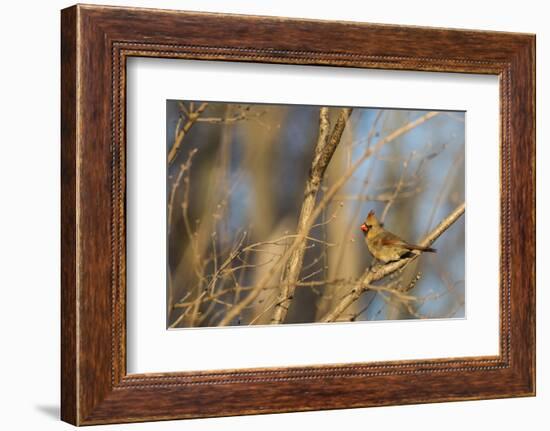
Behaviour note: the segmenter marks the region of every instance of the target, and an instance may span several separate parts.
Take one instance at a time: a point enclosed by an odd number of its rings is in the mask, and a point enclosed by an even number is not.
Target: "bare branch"
[[[295,289],[295,284],[298,280],[301,271],[305,250],[306,238],[310,228],[308,222],[314,209],[317,195],[327,167],[333,155],[341,140],[343,132],[352,110],[351,108],[342,108],[332,133],[329,138],[329,130],[330,126],[328,108],[324,107],[320,111],[320,119],[319,134],[311,167],[299,218],[297,232],[300,237],[300,243],[291,255],[285,269],[283,279],[283,286],[277,301],[271,323],[281,323],[286,317],[288,308]]]
[[[183,127],[179,130],[177,130],[176,136],[173,144],[168,154],[168,164],[170,165],[175,159],[178,153],[182,143],[183,139],[197,120],[202,113],[207,107],[209,103],[203,102],[196,111],[191,111],[191,108],[187,111],[182,103],[180,106],[183,106],[182,110],[185,109],[184,113],[186,113],[188,120]]]

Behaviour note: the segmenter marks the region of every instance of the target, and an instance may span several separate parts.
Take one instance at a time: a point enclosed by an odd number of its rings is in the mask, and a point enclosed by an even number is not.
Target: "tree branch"
[[[176,157],[178,153],[182,143],[183,139],[197,120],[207,107],[209,103],[204,102],[196,109],[198,110],[191,112],[190,110],[187,114],[188,120],[184,126],[177,132],[174,142],[168,154],[168,164],[172,164]]]
[[[421,252],[415,252],[414,256],[385,264],[385,265],[368,268],[360,279],[360,284],[349,291],[333,309],[323,317],[321,321],[326,322],[333,322],[352,304],[365,292],[369,290],[371,283],[379,280],[403,268],[412,262],[420,256]],[[433,230],[418,244],[427,248],[455,222],[456,222],[465,211],[465,203],[460,205],[450,214]]]
[[[289,258],[283,274],[281,290],[276,302],[271,323],[275,324],[283,322],[286,317],[302,267],[307,237],[310,229],[309,222],[310,217],[314,210],[317,194],[322,182],[327,167],[333,155],[341,140],[342,135],[352,110],[351,108],[342,108],[331,135],[329,136],[329,108],[323,107],[320,111],[320,122],[318,138],[305,190],[304,198],[298,222],[297,233],[300,239],[300,243]]]

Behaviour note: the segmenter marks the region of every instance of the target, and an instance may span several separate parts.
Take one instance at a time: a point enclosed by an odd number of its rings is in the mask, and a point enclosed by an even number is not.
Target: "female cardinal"
[[[394,234],[385,230],[375,216],[374,211],[370,211],[365,221],[361,226],[361,229],[364,233],[366,243],[371,254],[377,259],[384,263],[398,260],[415,250],[423,252],[436,252],[436,249],[412,244],[408,243]]]

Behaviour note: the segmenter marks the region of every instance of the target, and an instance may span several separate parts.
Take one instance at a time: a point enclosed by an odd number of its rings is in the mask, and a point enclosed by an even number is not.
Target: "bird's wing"
[[[409,244],[396,235],[390,232],[386,231],[383,235],[382,239],[381,240],[381,244],[387,246],[397,246],[401,247],[408,248]]]

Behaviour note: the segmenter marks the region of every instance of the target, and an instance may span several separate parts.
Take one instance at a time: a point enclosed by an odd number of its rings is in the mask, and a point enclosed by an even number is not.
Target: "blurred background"
[[[278,295],[286,251],[291,246],[296,229],[319,130],[319,106],[248,104],[168,100],[167,105],[167,214],[168,256],[167,327],[218,326],[230,310],[245,299],[267,275],[270,281],[262,286],[256,298],[224,325],[269,324]],[[465,116],[463,112],[442,112],[381,146],[376,145],[395,131],[426,115],[428,111],[354,107],[338,146],[328,166],[316,201],[318,207],[324,196],[364,153],[375,148],[331,199],[324,203],[310,232],[300,276],[284,323],[316,323],[336,305],[373,261],[359,227],[369,211],[374,210],[387,229],[412,243],[418,243],[465,199]],[[465,220],[462,216],[434,243],[437,253],[423,255],[400,272],[376,283],[392,287],[386,291],[367,291],[337,319],[342,321],[387,320],[429,318],[461,318],[465,316]],[[330,124],[333,128],[341,108],[329,107]]]

